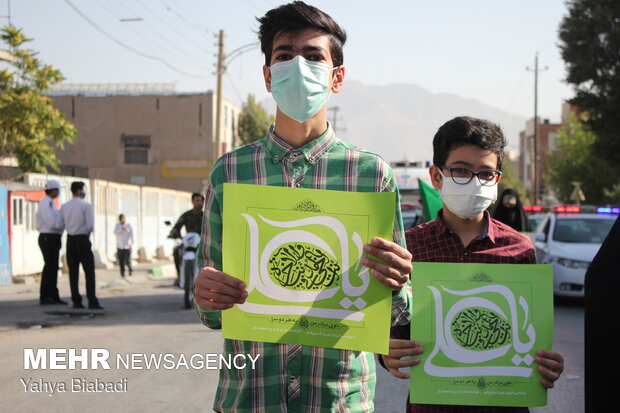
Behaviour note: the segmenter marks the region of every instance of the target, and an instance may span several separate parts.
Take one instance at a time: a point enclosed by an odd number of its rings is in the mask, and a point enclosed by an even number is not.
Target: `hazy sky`
[[[348,77],[369,84],[415,83],[435,93],[450,93],[478,100],[509,112],[529,117],[533,115],[533,73],[526,70],[527,65],[533,69],[535,52],[539,52],[540,68],[549,67],[539,75],[539,115],[559,122],[561,102],[573,95],[571,87],[564,83],[565,69],[557,47],[557,29],[567,9],[563,0],[478,0],[424,1],[308,0],[329,14],[344,27],[349,37],[343,53]],[[10,7],[11,22],[35,40],[28,46],[38,51],[40,59],[59,68],[70,83],[175,83],[178,91],[202,91],[215,88],[214,66],[217,49],[215,36],[221,28],[225,31],[225,48],[227,52],[257,41],[255,17],[282,3],[269,0],[6,0],[0,0],[0,23],[5,26]],[[238,103],[249,93],[266,98],[261,68],[264,61],[259,49],[255,48],[230,61],[225,79],[225,96]],[[142,21],[121,22],[121,20],[141,17]]]

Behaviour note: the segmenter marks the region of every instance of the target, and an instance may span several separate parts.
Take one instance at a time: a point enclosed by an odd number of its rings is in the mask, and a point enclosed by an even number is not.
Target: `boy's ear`
[[[432,165],[429,169],[429,173],[433,187],[437,190],[441,190],[443,178],[438,167],[434,165]]]
[[[339,66],[334,70],[332,88],[331,86],[331,91],[334,93],[339,93],[342,88],[345,76],[346,68],[342,65],[340,66]]]
[[[271,92],[271,76],[270,67],[269,67],[265,65],[263,67],[263,73],[266,89],[270,94]]]

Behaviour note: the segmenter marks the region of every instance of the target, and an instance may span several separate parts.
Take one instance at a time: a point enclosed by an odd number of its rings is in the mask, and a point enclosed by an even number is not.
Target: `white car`
[[[592,260],[600,248],[616,219],[618,215],[587,213],[574,213],[570,214],[556,213],[549,213],[540,224],[533,236],[536,251],[537,263],[552,264],[553,272],[554,294],[560,296],[583,297],[585,273]]]

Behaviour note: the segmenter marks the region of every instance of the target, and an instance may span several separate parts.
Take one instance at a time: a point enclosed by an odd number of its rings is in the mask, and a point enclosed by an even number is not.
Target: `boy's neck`
[[[275,121],[275,135],[290,145],[294,148],[299,148],[321,136],[327,129],[327,117],[326,106],[324,106],[316,115],[304,122],[300,123],[288,117],[278,108]]]
[[[480,213],[478,216],[468,219],[461,218],[450,211],[444,206],[443,211],[443,218],[448,227],[455,233],[458,235],[462,242],[464,247],[467,247],[471,242],[482,234],[486,228],[487,222],[486,223],[484,212]]]

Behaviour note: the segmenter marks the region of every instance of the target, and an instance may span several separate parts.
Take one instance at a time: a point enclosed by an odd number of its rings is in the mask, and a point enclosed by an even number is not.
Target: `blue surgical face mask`
[[[271,74],[271,92],[279,108],[284,114],[300,123],[304,122],[315,115],[325,104],[329,96],[329,76],[334,69],[323,63],[308,61],[300,55],[290,60],[273,64],[270,68]]]
[[[86,192],[82,192],[80,195],[81,200],[82,199],[85,199],[86,195],[87,195]]]

